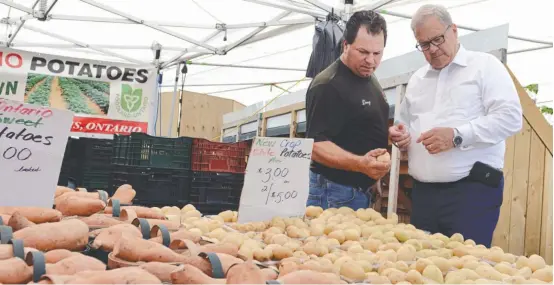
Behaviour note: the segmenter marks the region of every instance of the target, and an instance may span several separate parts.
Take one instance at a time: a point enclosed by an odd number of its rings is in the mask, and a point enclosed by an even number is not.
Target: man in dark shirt
[[[353,14],[347,23],[344,35],[343,52],[340,58],[315,77],[311,83],[306,95],[307,125],[307,138],[314,138],[308,205],[319,206],[323,208],[337,208],[345,206],[354,209],[367,208],[371,205],[369,188],[390,170],[390,161],[384,162],[377,161],[377,157],[386,153],[388,142],[388,121],[389,107],[381,87],[373,73],[381,62],[387,34],[385,18],[373,11],[360,11]]]

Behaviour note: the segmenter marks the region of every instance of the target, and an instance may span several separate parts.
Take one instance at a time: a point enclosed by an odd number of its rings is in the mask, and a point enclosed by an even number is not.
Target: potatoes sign
[[[75,114],[71,130],[71,135],[84,136],[109,137],[114,134],[127,134],[131,132],[147,132],[149,118],[155,109],[156,69],[150,66],[137,66],[118,63],[104,62],[33,53],[5,48],[0,48],[0,98],[18,101],[34,105],[72,111]]]

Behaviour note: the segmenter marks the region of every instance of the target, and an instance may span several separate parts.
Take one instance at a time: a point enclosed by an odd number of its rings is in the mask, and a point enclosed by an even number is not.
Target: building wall
[[[241,110],[246,106],[233,100],[217,97],[199,93],[184,91],[181,106],[181,118],[179,135],[184,136],[202,138],[217,141],[221,135],[222,125],[222,119],[224,114]]]

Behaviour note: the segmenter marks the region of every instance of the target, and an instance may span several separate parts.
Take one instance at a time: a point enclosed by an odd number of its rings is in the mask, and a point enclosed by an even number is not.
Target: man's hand
[[[391,164],[390,160],[385,162],[381,161],[377,161],[377,157],[386,153],[388,151],[385,149],[374,149],[362,157],[361,164],[361,172],[373,179],[377,180],[381,178],[389,172]]]
[[[398,125],[391,126],[389,129],[389,135],[392,142],[396,144],[397,147],[401,150],[406,150],[409,145],[411,141],[411,137],[409,132],[406,126],[402,124],[398,124]]]
[[[417,143],[422,143],[426,148],[430,154],[435,154],[446,151],[454,147],[453,141],[454,135],[454,129],[450,128],[442,127],[438,127],[430,130],[421,134],[419,138],[417,139]]]

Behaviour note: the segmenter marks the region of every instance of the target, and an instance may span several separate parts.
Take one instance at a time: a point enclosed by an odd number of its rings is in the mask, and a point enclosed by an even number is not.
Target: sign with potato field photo
[[[153,97],[156,86],[156,69],[150,66],[139,66],[127,64],[62,57],[55,55],[40,54],[5,48],[0,48],[0,98],[17,101],[39,106],[71,111],[75,115],[70,134],[80,136],[126,134],[133,132],[147,132],[148,123],[151,113],[155,108]]]

